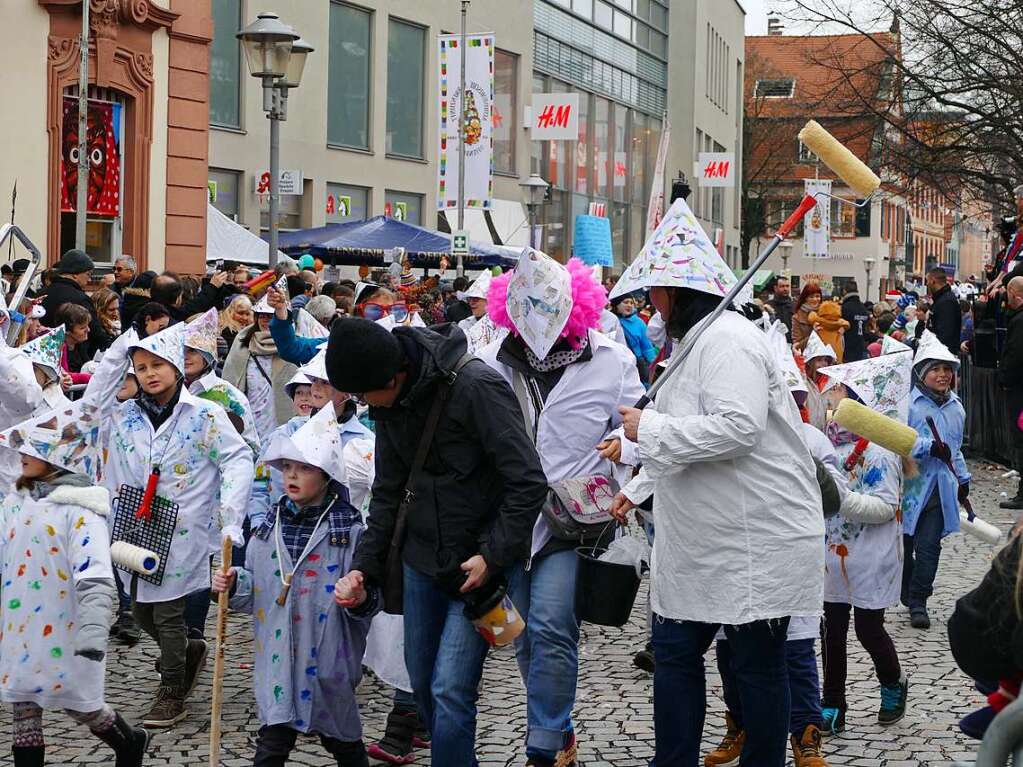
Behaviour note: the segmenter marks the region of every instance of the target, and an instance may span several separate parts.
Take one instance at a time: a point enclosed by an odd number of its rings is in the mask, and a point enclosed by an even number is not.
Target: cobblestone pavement
[[[981,542],[959,535],[946,540],[932,610],[935,627],[926,632],[913,630],[903,609],[892,610],[888,623],[904,667],[911,679],[909,712],[903,721],[887,729],[877,725],[878,688],[866,655],[850,634],[850,707],[846,736],[826,741],[829,764],[868,767],[944,764],[971,755],[973,745],[955,728],[958,718],[981,704],[981,697],[956,667],[947,648],[945,624],[957,597],[979,582],[995,550]],[[583,626],[581,646],[581,666],[575,718],[580,742],[580,763],[586,767],[636,767],[647,764],[653,745],[651,677],[633,667],[631,657],[645,642],[645,583],[630,623],[622,630]],[[478,752],[485,767],[522,765],[525,730],[524,694],[510,649],[494,652],[487,664],[480,705]],[[251,636],[245,616],[233,616],[226,666],[222,764],[231,767],[251,764],[256,723],[250,678]],[[143,714],[155,686],[155,645],[147,639],[133,649],[113,648],[108,664],[107,687],[109,701],[133,722]],[[155,734],[149,765],[195,765],[208,763],[210,676],[209,670],[190,701],[191,716],[172,730]],[[113,764],[107,748],[58,713],[47,713],[48,764]],[[996,507],[1002,493],[1015,490],[1015,480],[1001,478],[1003,468],[972,461],[975,477],[973,497],[978,513],[1008,531],[1013,519]],[[365,678],[358,693],[368,742],[379,736],[390,704],[390,691],[372,677]],[[723,722],[720,688],[711,652],[708,656],[708,710],[705,743],[709,746],[720,738]],[[330,765],[316,740],[302,739],[291,760],[298,765]],[[9,751],[1,747],[0,764],[10,764]],[[420,752],[416,764],[429,764],[428,753]]]

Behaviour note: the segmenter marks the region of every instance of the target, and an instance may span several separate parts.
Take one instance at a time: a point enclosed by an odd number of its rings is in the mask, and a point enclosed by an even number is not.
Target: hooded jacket
[[[547,481],[534,446],[526,431],[515,395],[498,372],[473,359],[459,371],[442,412],[424,467],[413,487],[403,554],[404,563],[429,576],[457,573],[460,564],[479,552],[493,572],[528,557],[533,526],[547,492]],[[393,332],[401,341],[411,368],[399,400],[390,408],[370,408],[376,424],[376,472],[366,530],[356,551],[353,568],[363,571],[371,581],[380,582],[398,510],[418,444],[424,432],[427,418],[442,378],[455,367],[466,351],[465,335],[452,324],[428,328],[398,327]]]

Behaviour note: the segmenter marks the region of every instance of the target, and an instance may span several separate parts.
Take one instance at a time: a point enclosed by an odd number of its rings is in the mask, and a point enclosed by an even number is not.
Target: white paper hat
[[[253,313],[271,314],[275,314],[275,309],[269,305],[268,300],[269,289],[260,299],[253,308]],[[282,274],[281,276],[272,287],[283,294],[286,304],[290,303],[290,296],[287,285],[287,275]]]
[[[464,299],[477,298],[486,299],[492,279],[492,274],[489,270],[485,270],[479,275],[471,285],[468,290],[464,292]]]
[[[809,338],[803,353],[804,362],[808,363],[813,359],[820,357],[829,357],[837,361],[837,355],[832,347],[824,343],[816,331],[812,331]]]
[[[74,473],[84,474],[97,482],[101,474],[100,431],[100,410],[79,401],[28,419],[14,426],[0,434],[0,445],[7,447]]]
[[[329,337],[329,330],[304,308],[300,308],[296,311],[295,324],[296,334],[303,337],[318,338],[325,338]]]
[[[916,353],[913,359],[913,366],[927,360],[947,362],[957,369],[959,365],[959,360],[938,338],[931,330],[925,330],[919,340]]]
[[[179,323],[166,328],[143,339],[137,341],[129,346],[129,357],[135,349],[145,350],[169,362],[183,375],[184,371],[185,325]]]
[[[841,383],[854,392],[865,405],[880,413],[904,423],[908,421],[910,392],[912,384],[912,354],[898,353],[823,368],[818,371],[829,378],[825,391]]]
[[[475,353],[497,339],[503,340],[509,331],[505,328],[496,326],[488,315],[484,316],[464,333],[467,340],[467,352]]]
[[[219,314],[215,308],[211,308],[209,311],[190,322],[185,326],[184,337],[184,343],[187,348],[207,353],[215,360],[217,356],[217,342],[219,335]]]
[[[379,288],[380,286],[374,283],[368,282],[359,282],[356,286],[352,303],[357,305],[360,301],[362,295],[366,290]]]
[[[790,391],[808,393],[805,378],[801,373],[792,353],[791,347],[786,339],[787,329],[783,322],[776,320],[766,332],[767,339],[776,359],[784,380]]]
[[[428,327],[418,312],[413,312],[408,317],[401,325],[413,327]],[[390,331],[399,325],[391,314],[387,314],[374,322],[379,325]]]
[[[910,352],[913,350],[909,346],[899,341],[891,336],[885,335],[882,340],[881,355],[884,355],[901,352]]]
[[[64,324],[49,330],[44,334],[19,347],[30,359],[35,364],[47,368],[53,376],[59,378],[61,369],[61,360],[62,350],[66,336]]]
[[[297,371],[310,379],[318,379],[324,381],[328,381],[329,379],[326,368],[326,364],[327,344],[322,344],[317,351],[313,358]]]
[[[523,249],[508,286],[506,306],[509,317],[523,340],[538,358],[544,359],[558,340],[569,320],[573,305],[571,278],[566,268],[542,252],[527,247]]]
[[[347,484],[342,442],[339,425],[336,418],[333,403],[329,402],[290,436],[277,431],[273,437],[263,461],[275,468],[282,469],[283,460],[295,460],[315,466],[321,469],[334,479],[343,484]]]
[[[286,383],[284,388],[286,393],[289,398],[294,399],[296,388],[301,385],[312,385],[312,379],[307,376],[300,370],[295,373],[290,380]]]
[[[654,286],[689,288],[714,295],[724,297],[738,280],[718,252],[683,199],[679,198],[671,206],[660,224],[628,267],[609,295],[609,299]]]

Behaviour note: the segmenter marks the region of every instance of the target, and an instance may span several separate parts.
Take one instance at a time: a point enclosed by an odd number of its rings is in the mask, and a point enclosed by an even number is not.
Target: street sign
[[[736,170],[735,157],[734,153],[703,152],[699,154],[695,169],[695,176],[700,187],[704,188],[721,187],[726,187],[730,188],[735,186]]]
[[[532,95],[532,105],[530,122],[531,139],[535,141],[554,140],[577,140],[579,128],[579,93],[564,94],[540,93]]]
[[[303,174],[301,170],[293,169],[281,169],[279,177],[278,191],[280,195],[303,195]],[[270,176],[269,171],[264,171],[253,177],[256,194],[269,194],[270,188]]]
[[[451,246],[451,255],[469,255],[469,234],[467,230],[457,230],[452,233]]]

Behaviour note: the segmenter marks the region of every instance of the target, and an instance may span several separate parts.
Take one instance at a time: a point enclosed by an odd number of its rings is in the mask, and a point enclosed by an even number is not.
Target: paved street
[[[978,706],[981,698],[953,664],[943,627],[956,598],[980,580],[993,553],[991,547],[959,535],[946,541],[932,613],[936,626],[927,632],[914,631],[902,610],[891,613],[889,624],[905,668],[911,676],[910,711],[902,722],[885,730],[876,724],[878,690],[864,652],[851,636],[849,728],[845,737],[827,741],[829,764],[862,767],[942,764],[970,755],[971,745],[954,726],[959,717]],[[651,678],[631,665],[632,652],[643,645],[645,633],[644,588],[630,623],[623,631],[584,626],[576,719],[581,746],[580,762],[587,767],[631,767],[647,764],[653,745]],[[493,654],[487,665],[480,708],[479,753],[484,766],[523,765],[522,740],[525,733],[524,696],[510,649]],[[246,618],[234,616],[227,664],[222,763],[230,766],[251,764],[256,726],[250,681],[251,641]],[[131,720],[136,720],[149,702],[156,681],[153,669],[156,648],[148,639],[133,650],[114,649],[108,667],[108,699]],[[190,718],[173,730],[156,734],[149,765],[198,765],[208,758],[209,673],[192,698]],[[47,714],[49,746],[48,764],[110,763],[109,751],[60,714]],[[974,504],[981,514],[1007,531],[1011,517],[996,508],[1000,493],[1014,489],[1014,480],[1001,480],[1002,468],[974,462]],[[359,694],[368,742],[379,735],[390,703],[388,691],[374,678],[365,678]],[[723,721],[717,674],[708,672],[711,701],[705,742],[717,742]],[[329,765],[316,741],[306,739],[292,757],[297,765]],[[425,752],[416,764],[430,763]],[[0,763],[10,764],[9,754],[2,755]]]

